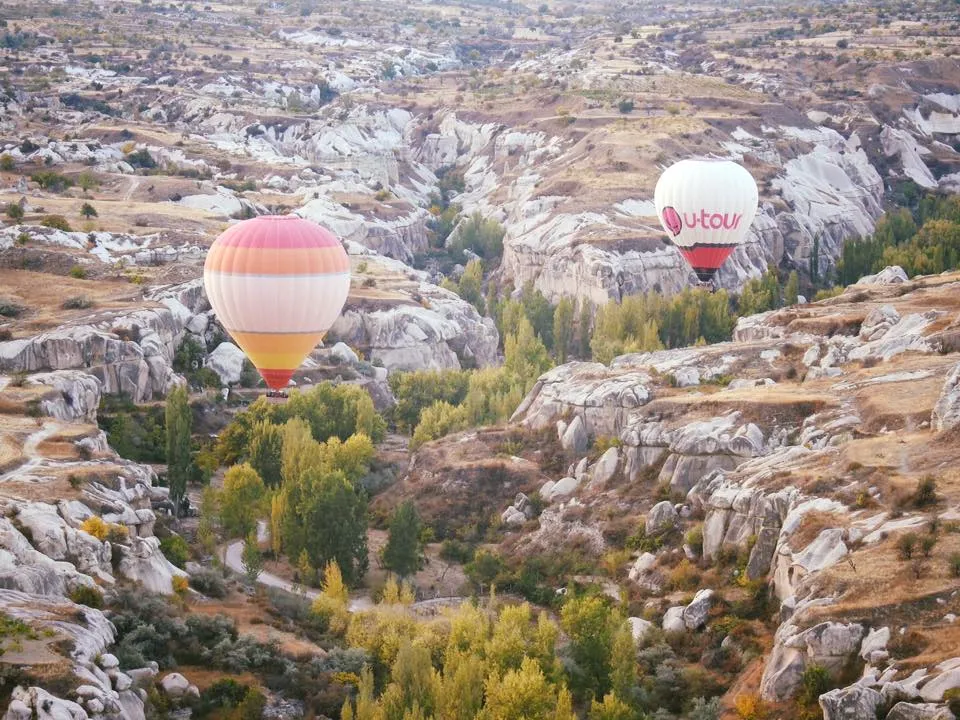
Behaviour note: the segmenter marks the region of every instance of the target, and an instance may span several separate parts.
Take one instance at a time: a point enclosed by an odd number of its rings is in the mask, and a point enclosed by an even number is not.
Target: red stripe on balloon
[[[279,369],[257,369],[263,378],[268,387],[274,390],[281,390],[287,387],[295,370]]]
[[[718,269],[726,260],[735,249],[731,246],[723,246],[701,245],[691,248],[679,248],[681,253],[695,270],[705,269],[714,270]]]

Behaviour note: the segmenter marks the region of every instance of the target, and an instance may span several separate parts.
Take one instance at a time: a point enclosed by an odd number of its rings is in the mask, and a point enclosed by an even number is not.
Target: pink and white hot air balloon
[[[740,165],[731,161],[688,159],[675,163],[662,174],[656,186],[654,200],[658,216],[665,230],[702,281],[709,281],[737,246],[743,242],[756,213],[758,204],[758,191],[756,183],[750,173]]]

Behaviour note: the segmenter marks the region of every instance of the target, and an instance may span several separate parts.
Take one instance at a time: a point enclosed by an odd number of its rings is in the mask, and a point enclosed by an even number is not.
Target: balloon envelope
[[[743,242],[756,213],[758,201],[757,185],[750,173],[739,164],[724,160],[697,160],[689,159],[677,162],[662,173],[655,190],[654,200],[658,216],[665,231],[702,280],[709,281],[738,244]]]
[[[258,217],[238,223],[221,234],[210,248],[204,265],[204,285],[212,307],[223,326],[257,369],[269,387],[276,390],[286,387],[293,373],[321,339],[342,311],[350,287],[350,266],[348,257],[338,239],[329,231],[296,215]]]

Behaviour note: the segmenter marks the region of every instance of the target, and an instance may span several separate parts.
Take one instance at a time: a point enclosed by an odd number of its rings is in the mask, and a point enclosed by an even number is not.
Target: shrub
[[[699,555],[703,554],[703,524],[698,524],[690,529],[685,535],[685,542]]]
[[[192,573],[189,581],[192,588],[206,596],[214,598],[224,598],[227,594],[227,588],[223,577],[219,572],[209,569],[205,569]]]
[[[937,492],[936,494],[937,485],[936,480],[930,476],[925,476],[918,481],[916,493],[913,500],[916,507],[923,507],[936,504],[937,500]]]
[[[86,272],[85,268],[79,265],[75,265],[71,267],[69,272],[69,276],[75,279],[86,279]]]
[[[94,515],[88,518],[81,524],[80,529],[102,541],[106,540],[109,532],[109,524],[99,517]]]
[[[951,554],[948,560],[951,575],[956,578],[960,578],[960,553],[954,553]]]
[[[700,580],[700,574],[696,567],[687,559],[683,559],[677,566],[670,571],[668,583],[670,589],[675,591],[690,590],[696,588]]]
[[[734,709],[739,720],[763,720],[768,717],[769,712],[765,705],[758,695],[754,694],[743,694],[736,697],[734,701]]]
[[[172,587],[174,592],[179,595],[186,593],[189,587],[188,578],[182,575],[176,575],[172,577]]]
[[[121,544],[126,543],[129,538],[129,530],[125,525],[117,524],[110,524],[108,529],[107,540],[114,544]]]
[[[76,296],[67,299],[61,304],[62,309],[71,310],[87,309],[92,307],[94,303],[90,299],[85,296]]]
[[[12,318],[15,318],[22,314],[24,307],[8,300],[0,299],[0,316]]]
[[[158,165],[155,160],[147,149],[145,148],[134,152],[132,152],[126,156],[126,161],[132,166],[136,168],[141,168],[150,169],[154,168]]]
[[[620,113],[627,114],[631,112],[634,108],[634,104],[633,100],[629,99],[622,99],[618,104],[618,108]]]
[[[49,228],[56,229],[67,232],[71,232],[71,227],[65,217],[61,215],[54,215],[46,215],[41,221],[41,225]]]
[[[167,560],[177,567],[183,569],[190,555],[190,550],[186,541],[180,535],[171,535],[162,540],[160,544],[160,548]]]
[[[0,157],[0,170],[5,172],[9,172],[15,169],[16,164],[14,158],[7,153],[3,153]]]
[[[918,541],[916,534],[912,533],[906,533],[900,537],[897,543],[898,554],[901,560],[908,560],[912,558],[917,547]]]
[[[71,601],[77,604],[85,605],[92,608],[99,609],[103,607],[103,595],[101,591],[94,586],[80,585],[70,592],[70,597]]]
[[[5,208],[5,212],[8,217],[15,222],[18,222],[23,219],[25,213],[22,207],[17,203],[10,202]]]
[[[936,535],[931,534],[923,536],[920,540],[920,550],[925,558],[929,558],[937,542],[937,538]]]

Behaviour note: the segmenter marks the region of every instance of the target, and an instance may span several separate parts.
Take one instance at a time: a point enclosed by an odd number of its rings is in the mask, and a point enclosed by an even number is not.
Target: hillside
[[[773,720],[949,720],[960,715],[960,468],[960,34],[952,3],[685,4],[586,2],[156,2],[31,0],[0,6],[0,713],[4,720],[233,720],[327,718],[358,720]],[[202,287],[205,252],[223,230],[244,218],[292,212],[327,227],[342,239],[353,277],[344,312],[295,374],[287,401],[266,397],[259,376],[222,327]],[[653,189],[663,168],[690,155],[735,159],[758,180],[759,214],[711,288],[703,288],[655,218]]]

